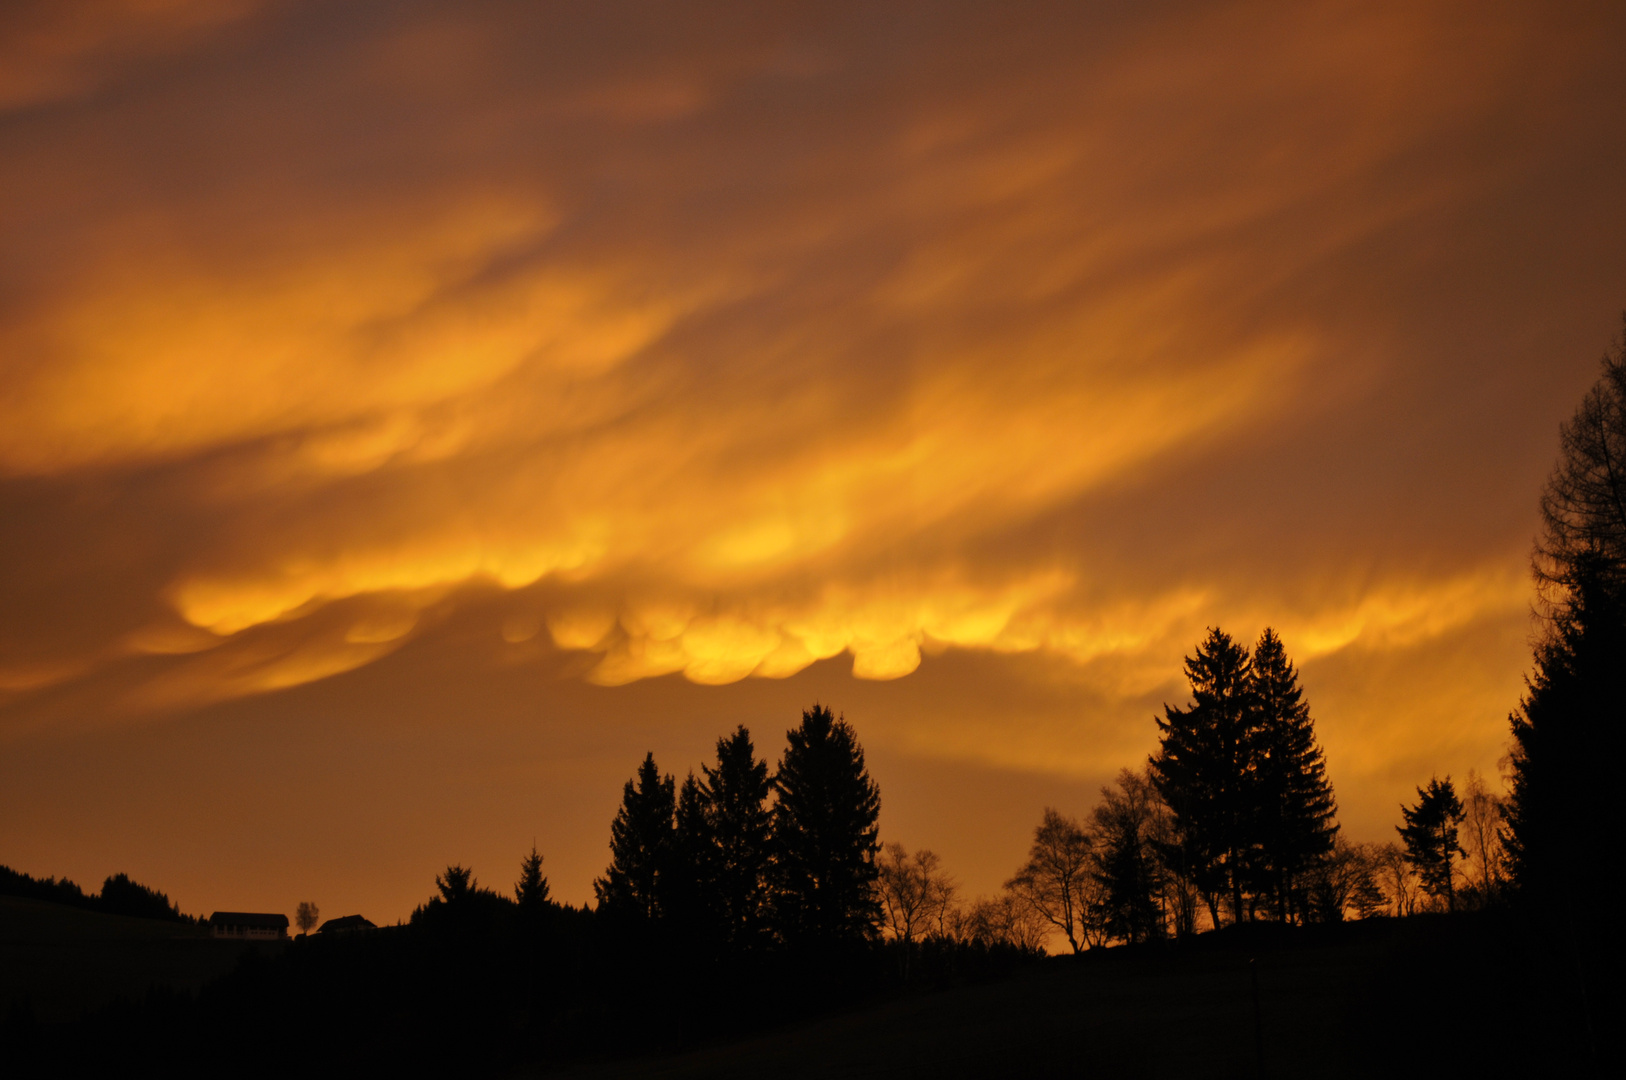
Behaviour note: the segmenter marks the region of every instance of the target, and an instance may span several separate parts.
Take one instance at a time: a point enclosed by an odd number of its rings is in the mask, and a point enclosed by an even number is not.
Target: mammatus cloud
[[[611,686],[676,673],[703,685],[788,676],[845,653],[859,679],[899,679],[944,649],[1055,657],[1138,725],[1206,624],[1277,628],[1310,668],[1338,656],[1404,656],[1524,616],[1521,534],[1386,509],[1382,396],[1439,360],[1386,305],[1381,284],[1457,241],[1451,208],[1500,206],[1515,169],[1482,132],[1525,138],[1584,84],[1599,57],[1585,25],[1403,5],[1222,6],[1144,22],[1035,11],[1033,20],[915,10],[891,36],[858,19],[797,14],[699,45],[500,4],[393,15],[374,7],[330,27],[318,8],[161,4],[120,7],[113,34],[41,13],[10,41],[32,60],[0,87],[11,121],[0,178],[22,197],[0,216],[21,299],[0,310],[0,465],[10,486],[67,504],[97,484],[160,492],[97,530],[179,520],[126,575],[127,603],[99,603],[83,530],[31,534],[55,591],[14,606],[0,685],[19,697],[126,668],[113,707],[153,714],[301,685],[365,666],[427,633],[471,591],[508,596],[488,643],[493,655],[539,641],[587,656],[586,679]],[[1029,767],[1078,768],[1119,748],[1058,750],[1051,739],[989,741],[922,724],[922,745]],[[1403,709],[1397,725],[1486,725],[1464,707],[1445,719]],[[1267,479],[1282,493],[1268,522],[1249,491]],[[1328,510],[1327,454],[1352,476]],[[1353,433],[1329,452],[1318,428]]]

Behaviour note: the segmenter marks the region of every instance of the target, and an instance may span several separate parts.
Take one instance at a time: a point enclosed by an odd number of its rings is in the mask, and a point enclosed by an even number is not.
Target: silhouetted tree
[[[767,762],[756,759],[749,731],[742,725],[730,736],[717,740],[717,767],[702,766],[701,793],[705,802],[715,860],[712,868],[715,903],[722,923],[725,942],[738,950],[760,946],[767,931],[767,892],[772,834],[772,815],[767,801],[772,786]]]
[[[1041,823],[1036,828],[1028,860],[1004,886],[1049,925],[1063,932],[1076,956],[1085,947],[1082,938],[1090,914],[1088,908],[1094,883],[1090,875],[1093,851],[1092,839],[1077,822],[1046,806]]]
[[[1188,708],[1165,706],[1165,718],[1158,720],[1161,750],[1150,760],[1155,787],[1175,818],[1181,850],[1177,857],[1203,893],[1216,926],[1220,923],[1214,897],[1222,890],[1229,894],[1234,918],[1242,918],[1246,866],[1254,847],[1258,799],[1257,760],[1258,744],[1250,662],[1247,650],[1218,628],[1213,628],[1184,665],[1195,702]]]
[[[611,827],[612,861],[604,877],[594,882],[597,907],[614,917],[632,917],[654,921],[663,915],[662,889],[673,842],[675,807],[674,781],[670,775],[662,777],[650,752],[634,777],[625,784],[622,805]]]
[[[307,935],[316,928],[319,922],[319,908],[312,902],[306,901],[298,904],[296,911],[296,924],[300,931]]]
[[[106,878],[97,899],[97,906],[109,913],[136,917],[175,920],[179,921],[184,919],[177,906],[171,902],[166,894],[139,884],[122,872]]]
[[[478,886],[471,869],[458,864],[448,865],[447,871],[436,876],[436,884],[442,903],[453,904],[466,899],[471,896]]]
[[[863,751],[851,726],[817,703],[803,714],[801,725],[787,733],[787,747],[774,781],[778,797],[773,816],[775,863],[774,921],[782,940],[796,947],[849,944],[872,940],[878,927],[880,912],[876,887],[880,793],[865,767]]]
[[[1406,847],[1406,857],[1416,871],[1425,892],[1432,896],[1445,899],[1448,910],[1455,910],[1455,898],[1453,862],[1454,856],[1467,855],[1458,842],[1457,831],[1465,815],[1449,776],[1443,782],[1433,777],[1428,786],[1418,788],[1419,802],[1413,807],[1401,806],[1404,825],[1396,827]]]
[[[886,845],[878,864],[878,882],[886,928],[900,945],[902,952],[901,964],[903,979],[909,979],[912,956],[917,939],[945,929],[946,913],[953,902],[956,886],[948,874],[941,869],[940,858],[933,852],[922,848],[911,856],[901,844]]]
[[[95,908],[97,904],[95,895],[87,896],[77,884],[67,878],[59,879],[52,877],[38,879],[0,864],[0,895],[16,896],[85,908]]]
[[[1251,686],[1257,717],[1258,878],[1261,891],[1276,895],[1278,919],[1289,921],[1298,880],[1334,848],[1336,804],[1296,670],[1277,635],[1267,627],[1253,650]]]
[[[1391,842],[1376,848],[1373,857],[1374,873],[1393,908],[1393,913],[1397,918],[1415,913],[1418,883],[1415,873],[1402,848]]]
[[[1155,790],[1146,777],[1121,769],[1115,786],[1102,788],[1102,800],[1092,812],[1093,850],[1092,872],[1100,888],[1100,916],[1105,934],[1132,943],[1147,941],[1162,935],[1163,917],[1156,898],[1161,890],[1161,869],[1153,844],[1154,821],[1160,808]]]
[[[1560,457],[1541,497],[1542,528],[1532,557],[1544,624],[1526,694],[1512,718],[1511,786],[1506,804],[1506,849],[1510,879],[1524,899],[1574,925],[1574,906],[1617,897],[1623,887],[1620,859],[1599,856],[1605,824],[1615,817],[1619,770],[1626,751],[1626,726],[1621,719],[1626,693],[1626,342],[1624,338],[1604,357],[1599,378],[1560,433]],[[1619,939],[1611,920],[1600,931]]]
[[[1461,833],[1466,839],[1468,857],[1476,872],[1470,886],[1480,906],[1494,904],[1499,898],[1502,888],[1504,858],[1502,840],[1503,806],[1500,798],[1488,790],[1483,780],[1474,770],[1470,770],[1463,791],[1464,822]]]
[[[1010,946],[1026,953],[1041,953],[1049,929],[1046,921],[1031,904],[1013,892],[1007,890],[992,898],[980,898],[964,909],[950,908],[950,934],[957,940],[987,947],[998,945]]]
[[[1366,904],[1363,917],[1384,906],[1384,899],[1374,877],[1368,856],[1363,846],[1351,843],[1340,836],[1335,838],[1332,850],[1325,853],[1303,872],[1302,879],[1305,918],[1320,922],[1339,922],[1344,920],[1346,909]],[[1376,897],[1375,909],[1372,906],[1374,893]]]
[[[691,771],[679,789],[675,805],[674,827],[666,865],[662,872],[661,901],[664,912],[680,935],[692,946],[711,952],[720,944],[724,934],[723,914],[718,889],[718,861],[714,833],[707,800],[700,784]]]
[[[460,930],[490,929],[495,922],[505,917],[513,905],[512,901],[491,889],[480,886],[471,868],[454,863],[435,878],[438,894],[414,911],[410,922],[438,927],[456,927]]]
[[[1203,893],[1186,864],[1187,848],[1177,823],[1153,785],[1152,794],[1157,797],[1155,812],[1149,823],[1147,838],[1159,861],[1160,902],[1171,932],[1179,937],[1196,933]],[[1147,783],[1151,783],[1151,773],[1149,765],[1146,770]]]
[[[533,842],[532,851],[522,860],[520,877],[515,887],[515,899],[521,911],[533,916],[546,909],[550,898],[548,879],[542,873],[543,858]]]
[[[1354,845],[1359,854],[1358,870],[1349,897],[1349,905],[1360,919],[1367,919],[1384,913],[1389,902],[1380,884],[1381,863],[1380,849],[1370,844]]]
[[[1541,593],[1544,615],[1551,624],[1563,620],[1580,597],[1583,586],[1617,594],[1626,583],[1626,338],[1625,334],[1601,360],[1601,373],[1570,420],[1560,427],[1560,458],[1546,484],[1540,500],[1542,528],[1535,545],[1533,568]]]

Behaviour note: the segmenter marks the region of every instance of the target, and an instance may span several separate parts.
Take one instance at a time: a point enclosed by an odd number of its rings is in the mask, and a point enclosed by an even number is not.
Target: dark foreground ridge
[[[1544,961],[1539,943],[1521,940],[1506,919],[1492,914],[1422,916],[1297,929],[1263,925],[1222,930],[1183,943],[1112,948],[1077,957],[1057,957],[994,981],[958,983],[933,992],[905,996],[750,1038],[677,1053],[617,1061],[599,1060],[547,1075],[585,1078],[910,1077],[1294,1077],[1600,1075],[1569,972]]]
[[[1183,941],[1114,948],[967,974],[936,973],[907,987],[870,980],[866,991],[822,973],[765,970],[758,997],[775,1004],[738,1017],[735,1035],[716,1035],[723,1016],[694,1013],[740,1006],[714,986],[649,970],[644,986],[615,985],[577,968],[546,1025],[528,1026],[521,1001],[492,992],[493,958],[465,954],[448,966],[447,945],[409,927],[273,949],[239,949],[239,968],[194,997],[181,990],[153,990],[139,1003],[114,1003],[71,1023],[9,1016],[4,1036],[12,1061],[69,1071],[151,1064],[173,1075],[336,1075],[389,1070],[412,1076],[454,1068],[462,1075],[640,1078],[1102,1076],[1174,1077],[1597,1074],[1618,1047],[1599,1046],[1588,1014],[1618,1015],[1619,1000],[1586,1002],[1557,950],[1502,912],[1477,912],[1294,928],[1263,924],[1238,926]]]

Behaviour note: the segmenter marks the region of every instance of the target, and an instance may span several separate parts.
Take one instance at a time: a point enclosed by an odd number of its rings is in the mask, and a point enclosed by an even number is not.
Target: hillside
[[[212,939],[203,927],[163,920],[125,917],[42,901],[0,895],[0,1008],[25,1007],[39,1020],[66,1020],[120,997],[138,997],[154,986],[192,990],[232,969],[247,945]]]
[[[1565,987],[1549,973],[1526,965],[1498,924],[1462,917],[1382,920],[1282,934],[1215,934],[1178,950],[1115,949],[1076,960],[1059,957],[1005,979],[903,998],[741,1040],[675,1054],[581,1063],[553,1076],[631,1080],[776,1077],[1148,1077],[1364,1077],[1377,1074],[1509,1075],[1531,1063],[1572,1061],[1575,1073],[1586,1072],[1584,1036],[1572,1011],[1565,1021]],[[1259,994],[1257,1047],[1251,959],[1257,968]]]

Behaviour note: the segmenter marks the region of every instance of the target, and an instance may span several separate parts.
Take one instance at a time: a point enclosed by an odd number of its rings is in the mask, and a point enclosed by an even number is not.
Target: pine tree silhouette
[[[717,767],[703,766],[702,792],[706,804],[714,855],[711,884],[725,942],[734,949],[750,949],[762,945],[767,931],[766,905],[772,834],[772,816],[767,802],[772,786],[767,762],[756,759],[749,731],[742,725],[730,736],[717,740]]]
[[[775,856],[775,924],[782,939],[797,948],[852,944],[873,939],[880,919],[877,879],[879,791],[865,767],[863,751],[851,726],[818,703],[804,713],[801,725],[787,733],[787,748],[774,780],[778,798],[773,817]]]
[[[534,843],[529,855],[522,861],[520,878],[515,889],[516,901],[523,912],[534,914],[546,908],[550,898],[548,880],[541,872],[543,858],[537,850]]]
[[[1258,795],[1255,765],[1258,750],[1257,711],[1252,700],[1251,665],[1247,650],[1218,628],[1213,628],[1184,666],[1195,702],[1188,708],[1165,706],[1165,719],[1159,719],[1160,750],[1151,760],[1154,784],[1173,815],[1180,838],[1179,862],[1203,893],[1218,924],[1214,895],[1222,890],[1230,894],[1234,919],[1243,918],[1243,891],[1247,865],[1253,854]]]
[[[1251,688],[1257,715],[1256,726],[1258,783],[1258,838],[1257,879],[1262,891],[1276,895],[1279,919],[1286,922],[1292,914],[1301,877],[1334,848],[1336,804],[1296,671],[1275,632],[1267,627],[1253,650]]]
[[[702,787],[691,772],[680,787],[676,802],[674,831],[662,889],[662,904],[674,930],[692,946],[707,952],[716,949],[721,935],[721,922],[716,895],[717,859],[710,810]]]
[[[1603,825],[1615,816],[1619,766],[1626,752],[1626,724],[1622,720],[1626,691],[1626,595],[1615,589],[1602,569],[1589,568],[1587,559],[1578,559],[1572,572],[1573,595],[1536,651],[1536,663],[1525,698],[1511,720],[1513,742],[1511,787],[1506,812],[1508,827],[1506,842],[1513,884],[1529,901],[1566,908],[1583,898],[1617,895],[1623,881],[1618,859],[1600,858]]]
[[[1458,842],[1457,829],[1465,815],[1449,776],[1443,782],[1433,777],[1426,788],[1418,787],[1419,802],[1413,807],[1401,806],[1404,825],[1396,827],[1405,845],[1408,860],[1414,867],[1425,891],[1437,898],[1444,896],[1449,910],[1454,910],[1454,889],[1453,858],[1467,855]]]
[[[663,915],[663,886],[673,843],[675,804],[673,777],[661,775],[650,752],[634,777],[625,784],[622,805],[611,827],[612,861],[604,876],[593,883],[598,907],[615,917],[631,917],[653,921]]]

